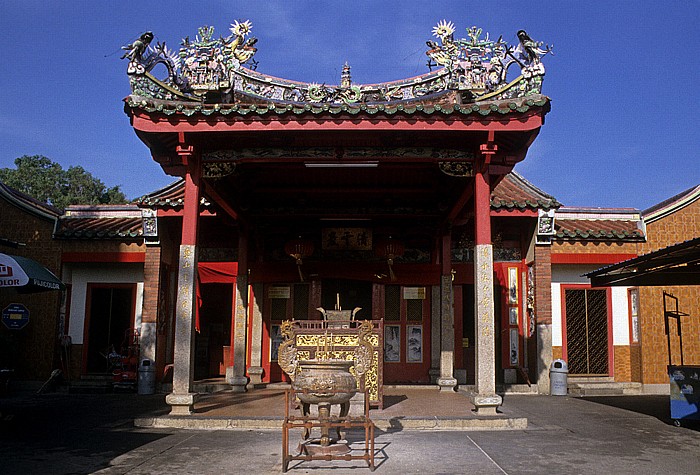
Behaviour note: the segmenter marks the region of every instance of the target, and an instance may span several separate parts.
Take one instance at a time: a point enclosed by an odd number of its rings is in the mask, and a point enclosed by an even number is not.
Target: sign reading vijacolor
[[[20,269],[19,276],[15,271],[11,265],[4,263],[0,263],[0,287],[17,287],[22,285],[26,285],[28,281],[28,277]]]

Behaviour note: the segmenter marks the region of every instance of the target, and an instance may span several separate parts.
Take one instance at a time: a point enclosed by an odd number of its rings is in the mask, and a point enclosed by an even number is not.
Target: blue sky
[[[354,83],[372,83],[400,79],[427,72],[425,50],[432,28],[443,18],[455,23],[457,36],[466,37],[466,29],[474,25],[515,45],[517,31],[524,28],[535,39],[554,46],[555,55],[543,58],[547,73],[542,92],[552,98],[552,110],[525,160],[515,168],[527,179],[568,206],[627,207],[645,209],[699,183],[700,119],[700,64],[697,51],[700,38],[700,1],[619,1],[569,2],[564,0],[532,2],[502,0],[497,2],[384,0],[324,1],[271,0],[175,2],[142,0],[137,2],[3,0],[0,4],[0,25],[5,45],[1,50],[0,167],[13,167],[13,160],[22,155],[43,154],[65,167],[79,164],[110,186],[119,185],[131,199],[171,183],[135,135],[123,110],[122,99],[130,93],[125,61],[120,61],[121,47],[148,29],[175,50],[184,36],[195,37],[198,26],[214,25],[216,35],[228,35],[232,21],[250,19],[257,42],[258,72],[301,81],[338,84],[343,63],[350,63]]]

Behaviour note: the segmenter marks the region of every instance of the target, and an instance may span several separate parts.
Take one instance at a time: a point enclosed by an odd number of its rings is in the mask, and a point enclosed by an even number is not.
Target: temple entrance
[[[363,320],[372,318],[372,283],[354,280],[332,279],[322,281],[321,302],[321,306],[325,309],[335,309],[338,302],[343,310],[351,310],[357,307],[362,309],[356,314],[356,318]]]
[[[199,380],[224,376],[226,372],[226,366],[230,365],[229,360],[231,340],[231,327],[233,307],[233,288],[232,284],[213,283],[200,285],[201,305],[199,312],[199,325],[200,331],[195,334],[195,362],[194,379]]]
[[[609,342],[608,321],[607,290],[579,289],[565,289],[566,352],[570,374],[584,375],[605,376],[609,375]]]
[[[84,366],[86,373],[112,373],[115,358],[110,359],[110,355],[116,355],[123,354],[132,342],[135,304],[135,286],[131,284],[115,285],[88,284],[88,305],[85,342],[86,348]]]

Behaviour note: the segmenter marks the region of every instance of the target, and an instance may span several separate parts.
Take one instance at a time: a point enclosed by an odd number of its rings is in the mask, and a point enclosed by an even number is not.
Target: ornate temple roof
[[[452,114],[484,116],[526,112],[533,106],[545,106],[550,99],[540,94],[545,70],[540,58],[552,49],[531,39],[523,29],[517,33],[519,42],[517,46],[508,45],[501,37],[494,41],[477,26],[467,29],[467,38],[455,38],[455,24],[443,20],[431,31],[436,39],[427,41],[428,73],[413,78],[378,84],[353,84],[348,64],[343,67],[340,84],[336,86],[287,80],[259,73],[255,59],[257,39],[250,36],[252,25],[249,21],[236,21],[230,26],[231,36],[214,38],[214,27],[201,27],[193,40],[183,39],[178,53],[169,50],[163,42],[152,47],[153,33],[147,31],[129,45],[124,46],[132,92],[126,100],[127,109],[141,109],[149,113],[219,115],[322,114],[396,114]],[[157,78],[151,73],[158,64],[166,67],[167,77]],[[507,77],[516,69],[519,75],[513,79]]]

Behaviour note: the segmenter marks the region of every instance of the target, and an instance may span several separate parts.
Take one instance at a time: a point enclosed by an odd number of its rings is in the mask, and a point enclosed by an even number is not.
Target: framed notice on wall
[[[512,325],[518,325],[519,321],[518,316],[518,308],[519,307],[515,306],[509,308],[509,324]]]
[[[407,333],[407,362],[413,363],[423,362],[422,335],[422,325],[407,325],[406,329]]]
[[[277,324],[272,324],[270,332],[270,362],[277,362],[278,358],[278,349],[282,342],[283,338],[281,332],[281,325]]]
[[[385,325],[384,330],[385,335],[384,342],[384,362],[399,362],[400,360],[401,343],[400,334],[400,325]]]
[[[518,269],[515,267],[508,267],[508,304],[518,304]]]
[[[510,329],[510,364],[513,366],[517,366],[519,362],[519,337],[518,339],[519,334],[517,329]]]

